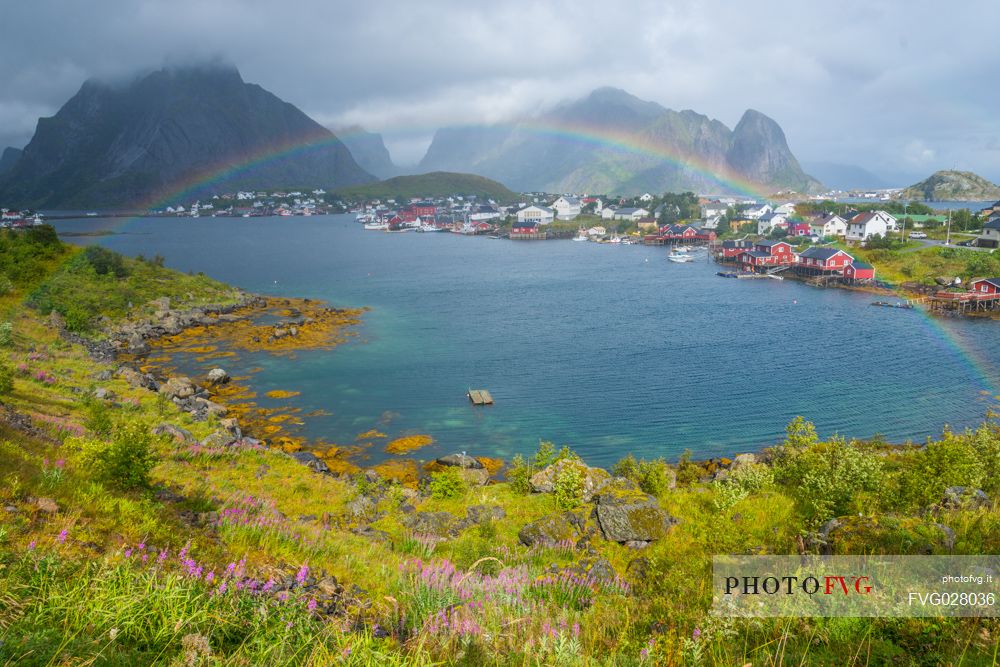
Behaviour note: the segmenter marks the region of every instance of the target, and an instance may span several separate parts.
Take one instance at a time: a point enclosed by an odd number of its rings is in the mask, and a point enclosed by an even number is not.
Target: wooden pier
[[[491,405],[494,403],[493,399],[488,390],[483,389],[475,390],[468,390],[468,396],[471,402],[475,405]]]

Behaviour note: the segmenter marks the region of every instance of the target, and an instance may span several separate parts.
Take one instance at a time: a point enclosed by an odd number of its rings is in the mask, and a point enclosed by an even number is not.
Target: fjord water
[[[893,442],[939,434],[945,424],[963,428],[984,418],[1000,378],[999,321],[930,320],[920,312],[871,307],[872,295],[814,288],[795,282],[727,280],[714,275],[718,267],[704,259],[690,264],[669,263],[664,248],[567,242],[515,242],[449,234],[389,234],[365,231],[349,215],[287,218],[84,220],[58,222],[60,232],[112,229],[116,234],[71,240],[97,243],[130,255],[163,255],[171,268],[204,273],[257,293],[325,299],[335,306],[369,306],[356,338],[335,350],[302,352],[293,359],[244,354],[243,365],[263,368],[251,381],[259,396],[273,389],[296,390],[303,414],[322,409],[330,414],[307,419],[301,435],[347,444],[359,433],[376,427],[393,437],[407,433],[429,433],[437,442],[416,454],[423,459],[454,451],[503,457],[532,452],[542,439],[570,445],[592,464],[609,465],[626,453],[674,459],[687,447],[699,458],[753,450],[780,440],[785,424],[797,414],[814,421],[822,436],[869,437],[880,433]],[[484,408],[472,408],[465,394],[469,388],[489,388],[497,404]],[[206,366],[182,359],[181,368],[193,373]],[[368,451],[369,463],[386,457],[377,446]]]

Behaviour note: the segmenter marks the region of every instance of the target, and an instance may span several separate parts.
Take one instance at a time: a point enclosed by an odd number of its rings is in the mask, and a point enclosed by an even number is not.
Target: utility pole
[[[904,214],[903,218],[901,222],[902,223],[901,234],[901,241],[905,244],[905,226],[906,216],[908,208],[908,203],[904,203],[903,208],[904,206]]]
[[[950,245],[950,238],[951,216],[951,209],[948,209],[948,217],[947,232],[945,245],[948,246]]]

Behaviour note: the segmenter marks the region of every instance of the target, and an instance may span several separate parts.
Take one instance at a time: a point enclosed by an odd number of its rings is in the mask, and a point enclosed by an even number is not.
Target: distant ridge
[[[7,147],[0,156],[0,175],[13,169],[14,166],[20,157],[23,151],[12,147]]]
[[[930,177],[903,190],[899,196],[904,199],[932,201],[964,200],[969,201],[991,201],[1000,199],[1000,186],[993,183],[974,173],[966,171],[944,170],[933,173]]]
[[[601,87],[582,99],[562,104],[543,114],[521,118],[508,125],[439,128],[418,168],[422,171],[444,170],[474,173],[499,180],[520,191],[636,193],[690,190],[701,192],[736,191],[771,192],[781,190],[820,192],[822,184],[805,173],[788,147],[784,133],[776,122],[756,110],[748,110],[733,131],[718,121],[689,110],[677,112],[640,99],[620,89]]]
[[[6,204],[39,208],[129,207],[166,203],[172,195],[183,194],[187,199],[238,189],[289,188],[333,188],[376,180],[358,165],[346,147],[330,132],[295,107],[256,85],[245,83],[234,66],[212,65],[157,70],[118,87],[90,79],[53,117],[40,119],[35,134],[12,169],[0,177],[0,200]]]
[[[372,199],[431,197],[445,197],[453,195],[469,196],[474,195],[479,198],[492,199],[498,202],[512,202],[517,200],[518,195],[497,181],[471,174],[448,172],[433,172],[424,174],[400,176],[375,183],[348,187],[337,190],[338,194],[348,197]]]
[[[863,167],[856,165],[816,161],[818,162],[804,162],[802,167],[829,188],[840,190],[872,190],[889,188],[901,185],[901,183],[893,183]]]
[[[335,128],[334,132],[347,147],[355,160],[363,169],[380,179],[390,178],[401,174],[401,170],[393,162],[381,134],[369,132],[358,126],[349,126],[341,128]]]

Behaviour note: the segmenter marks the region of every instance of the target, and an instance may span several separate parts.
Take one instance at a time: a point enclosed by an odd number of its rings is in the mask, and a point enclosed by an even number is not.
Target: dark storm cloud
[[[51,115],[88,77],[121,78],[141,69],[221,57],[237,65],[247,80],[259,83],[331,127],[352,122],[386,133],[400,157],[416,160],[434,128],[447,123],[497,121],[584,93],[599,85],[614,85],[673,108],[693,108],[733,125],[747,106],[764,111],[782,123],[792,148],[801,158],[859,164],[875,170],[923,172],[940,167],[963,166],[1000,179],[1000,156],[988,147],[1000,136],[999,93],[994,83],[1000,60],[991,32],[1000,18],[1000,4],[992,0],[950,3],[865,0],[834,3],[773,2],[740,3],[712,0],[597,2],[591,0],[494,2],[390,0],[363,2],[232,0],[34,0],[30,3],[2,0],[5,30],[0,45],[0,146],[26,144],[40,115]]]

